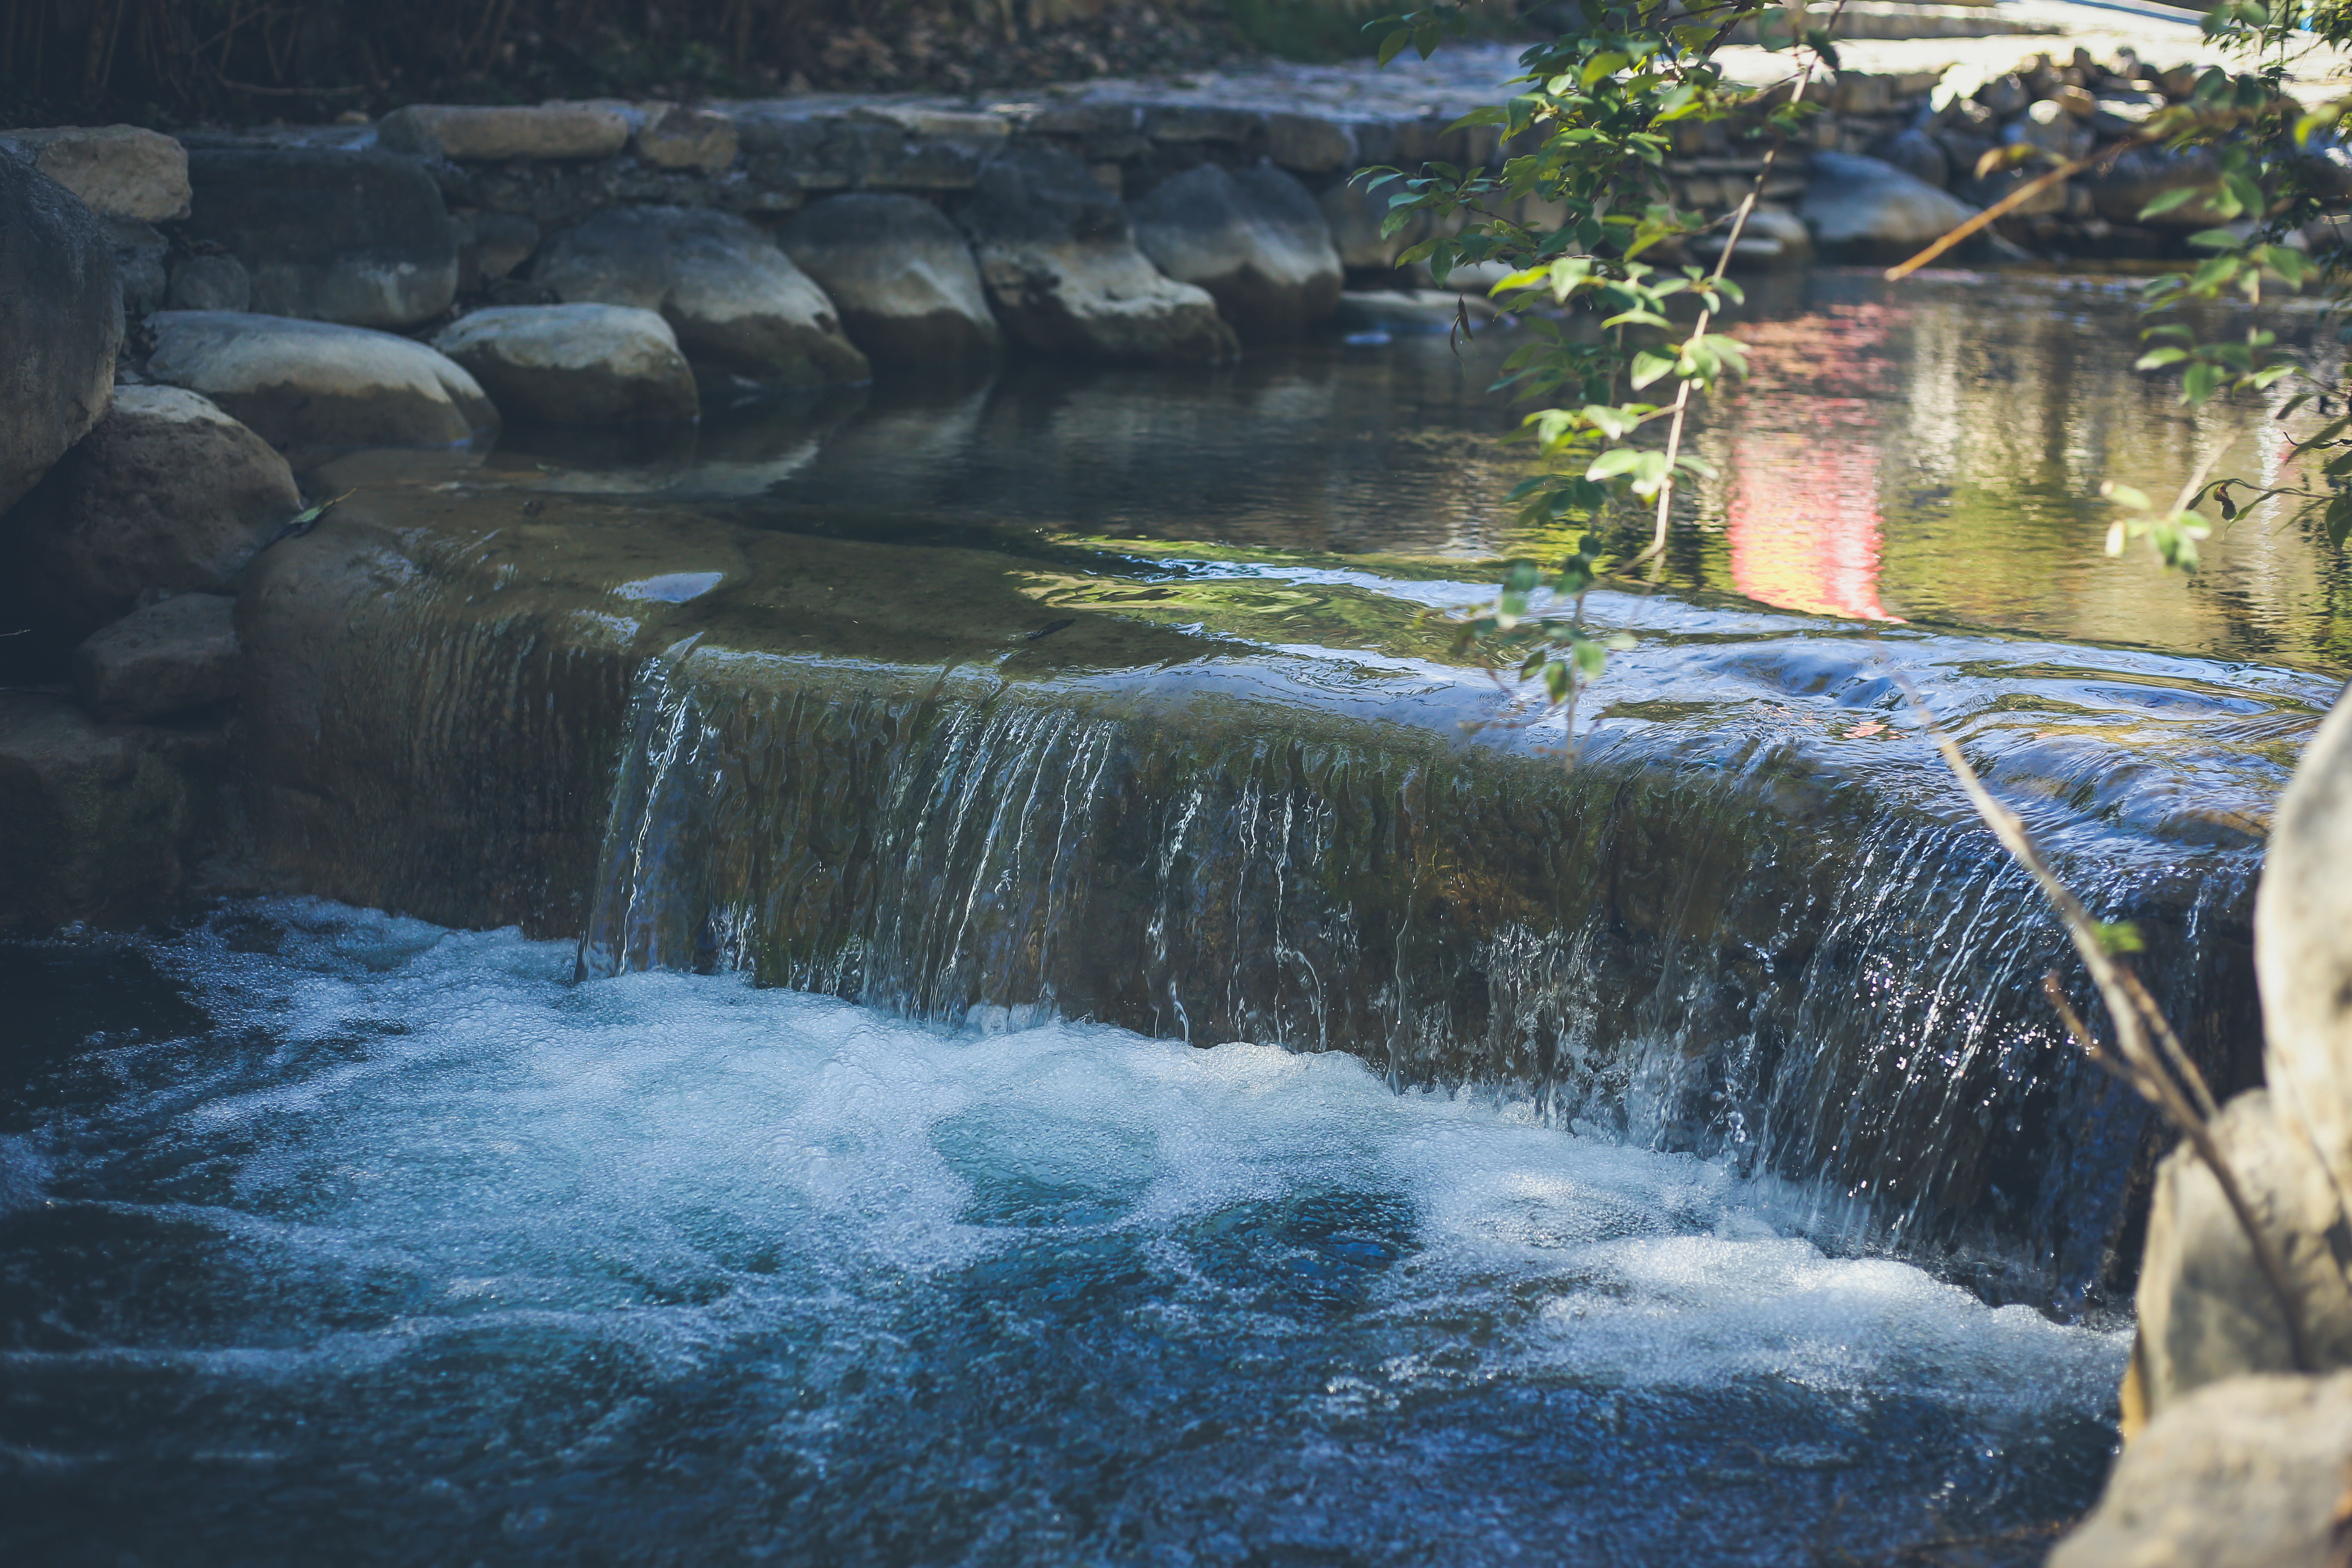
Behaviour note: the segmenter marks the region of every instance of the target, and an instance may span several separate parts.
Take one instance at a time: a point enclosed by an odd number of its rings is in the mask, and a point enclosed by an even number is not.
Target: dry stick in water
[[[2109,1011],[2116,1035],[2116,1052],[2103,1050],[2051,975],[2042,986],[2074,1041],[2091,1060],[2119,1075],[2179,1128],[2215,1178],[2281,1311],[2295,1371],[2315,1372],[2302,1306],[2275,1247],[2259,1226],[2235,1173],[2210,1130],[2214,1103],[2210,1091],[2137,977],[2111,955],[2101,940],[2099,924],[2073,891],[2046,865],[2021,819],[1994,798],[1903,669],[1889,664],[1891,672],[1977,813],[2008,853],[2029,871],[2057,912]]]
[[[1666,546],[1672,500],[1675,489],[1674,468],[1685,431],[1693,382],[1686,378],[1681,382],[1675,403],[1665,451],[1666,466],[1656,505],[1652,544],[1627,563],[1628,571],[1662,556]],[[1767,152],[1755,180],[1735,214],[1723,249],[1711,275],[1711,282],[1719,283],[1724,278],[1748,221],[1774,167],[1786,135],[1777,137]],[[1791,94],[1791,104],[1801,102],[1821,60],[1817,50],[1810,53]],[[1714,311],[1704,306],[1687,343],[1696,343],[1707,331]],[[1825,26],[1833,31],[1845,2],[1840,0]],[[1796,10],[1794,26],[1801,26],[1801,10]]]

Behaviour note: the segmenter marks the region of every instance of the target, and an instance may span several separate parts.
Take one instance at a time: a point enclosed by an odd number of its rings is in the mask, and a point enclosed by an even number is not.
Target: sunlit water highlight
[[[2019,1531],[1989,1560],[2029,1562],[2097,1485],[2123,1340],[1978,1300],[1896,1260],[1828,1257],[1794,1233],[1773,1192],[1706,1163],[1567,1134],[1496,1104],[1391,1092],[1356,1059],[1236,1043],[1208,1049],[1069,1023],[999,1035],[932,1030],[832,1000],[667,972],[570,985],[573,947],[292,901],[248,907],[143,952],[184,1000],[141,1002],[125,960],[0,1089],[0,1556],[20,1563],[1782,1563],[1831,1549],[1873,1562],[1910,1542]],[[66,946],[17,953],[37,1016],[42,973],[83,960]]]

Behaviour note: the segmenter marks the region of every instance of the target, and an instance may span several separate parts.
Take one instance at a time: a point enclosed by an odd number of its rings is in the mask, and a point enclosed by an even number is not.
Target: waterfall
[[[868,686],[693,648],[689,638],[640,669],[578,966],[583,977],[651,966],[749,969],[762,983],[835,994],[942,1025],[995,1030],[1052,1016],[1095,1019],[1206,1045],[1236,1038],[1360,1056],[1399,1088],[1498,1094],[1559,1126],[1708,1156],[1803,1184],[1823,1235],[1947,1259],[1991,1297],[2076,1302],[2108,1275],[2150,1141],[2140,1104],[2078,1058],[2037,995],[2044,971],[2070,973],[2063,938],[2022,875],[1967,817],[1905,808],[1861,787],[1792,789],[1790,757],[1766,739],[1683,766],[1601,748],[1579,767],[1396,726],[1204,699],[1150,705],[1085,682],[1029,689],[970,673],[919,686]],[[2255,853],[2168,844],[2153,852],[2059,858],[2094,908],[2142,924],[2151,982],[2221,1076],[2252,1009],[2242,962]]]

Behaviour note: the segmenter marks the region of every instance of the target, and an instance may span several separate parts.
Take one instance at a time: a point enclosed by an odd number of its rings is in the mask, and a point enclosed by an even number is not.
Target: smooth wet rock
[[[668,105],[652,116],[636,131],[633,145],[638,158],[658,169],[694,170],[706,174],[717,174],[733,164],[740,151],[740,138],[734,121],[727,115],[683,105]]]
[[[1163,274],[1206,289],[1226,319],[1244,338],[1296,335],[1336,310],[1342,284],[1342,264],[1316,199],[1295,178],[1268,163],[1233,173],[1215,163],[1202,163],[1163,181],[1130,208],[1138,247]]]
[[[1810,230],[1801,218],[1790,212],[1759,207],[1748,215],[1732,258],[1732,269],[1769,271],[1801,268],[1812,261],[1815,250]],[[1687,243],[1693,258],[1709,265],[1720,257],[1728,236],[1725,231],[1698,236]]]
[[[377,127],[380,145],[393,151],[459,161],[572,160],[609,157],[622,151],[630,139],[629,117],[609,104],[549,102],[524,106],[409,105],[386,115]]]
[[[2342,1560],[2334,1550],[2335,1525],[2352,1478],[2352,1372],[2323,1377],[2247,1376],[2208,1385],[2164,1414],[2123,1450],[2100,1504],[2051,1554],[2048,1568],[2330,1568]]]
[[[146,369],[153,380],[199,392],[279,447],[447,447],[498,428],[499,413],[469,374],[437,351],[406,338],[364,329],[252,313],[164,311],[149,318],[156,346]]]
[[[252,293],[251,277],[237,258],[225,253],[192,257],[172,270],[165,303],[171,310],[243,312],[250,308]]]
[[[647,205],[609,209],[548,240],[533,268],[532,279],[552,289],[563,302],[618,305],[655,310],[670,323],[681,350],[698,366],[730,372],[773,385],[802,388],[868,380],[871,365],[844,333],[829,299],[766,235],[742,217],[715,211]]]
[[[1941,142],[1929,131],[1915,126],[1896,134],[1878,150],[1882,160],[1925,184],[1938,189],[1947,189],[1951,180],[1949,159]]]
[[[2136,1372],[2144,1410],[2159,1416],[2200,1387],[2236,1375],[2295,1370],[2283,1313],[2213,1176],[2189,1147],[2169,1153],[2158,1169],[2137,1295],[2140,1331]],[[2311,1351],[2321,1367],[2352,1367],[2352,1295],[2327,1237],[2337,1219],[2335,1189],[2299,1130],[2283,1123],[2273,1092],[2256,1089],[2233,1098],[2215,1124],[2215,1137],[2302,1300]]]
[[[1266,116],[1266,153],[1274,164],[1303,174],[1327,174],[1353,168],[1358,163],[1356,138],[1348,125],[1314,116],[1284,112]]]
[[[1338,315],[1339,324],[1351,332],[1384,333],[1391,336],[1453,332],[1465,320],[1474,327],[1493,320],[1497,311],[1492,302],[1480,297],[1435,289],[1406,291],[1355,290],[1343,294]]]
[[[1977,210],[1882,160],[1823,152],[1813,153],[1801,214],[1823,252],[1858,261],[1900,261],[1965,221]]]
[[[2312,739],[2276,812],[2256,906],[2256,964],[2264,1016],[2264,1077],[2277,1100],[2279,1119],[2305,1131],[2339,1185],[2352,1192],[2352,878],[2345,874],[2352,863],[2352,704],[2338,702]]]
[[[1002,336],[970,247],[957,226],[933,204],[909,195],[851,194],[821,200],[796,216],[781,233],[785,253],[829,295],[851,340],[879,365],[914,365],[991,358],[1001,351]]]
[[[173,386],[137,385],[118,388],[109,413],[0,523],[0,531],[16,563],[9,595],[26,619],[75,639],[131,611],[143,592],[217,593],[231,591],[237,574],[279,526],[300,508],[300,495],[285,458],[252,431],[200,395]]]
[[[2090,171],[2082,178],[2099,216],[2113,223],[2168,229],[2204,229],[2226,221],[2200,194],[2157,216],[2141,217],[2142,211],[2158,197],[2185,186],[2201,193],[2211,189],[2219,179],[2219,166],[2210,150],[2200,148],[2176,153],[2157,146],[2125,152],[2105,167]]]
[[[535,424],[674,424],[693,422],[699,413],[694,375],[663,317],[648,310],[604,305],[496,306],[467,315],[435,338],[435,346],[473,374],[508,422]]]
[[[75,921],[120,930],[160,913],[186,886],[190,864],[206,845],[223,749],[217,735],[108,724],[89,718],[67,698],[37,692],[0,691],[0,931],[30,936]]]
[[[438,187],[421,163],[385,153],[314,148],[200,148],[188,155],[194,205],[184,233],[191,241],[214,243],[238,258],[251,276],[251,309],[263,313],[377,328],[398,328],[430,320],[448,309],[457,286],[457,251]]]
[[[1112,360],[1206,362],[1231,358],[1239,352],[1237,341],[1206,291],[1163,276],[1137,248],[1125,209],[1076,155],[1053,146],[1024,145],[1009,148],[982,170],[962,217],[992,303],[1013,339],[1040,353]]]
[[[190,214],[191,194],[187,153],[179,141],[156,132],[123,124],[100,127],[54,127],[0,132],[0,142],[24,151],[41,172],[58,182],[100,216],[151,224],[185,219]]]
[[[1355,181],[1344,181],[1326,188],[1317,199],[1333,246],[1344,268],[1351,273],[1393,270],[1399,254],[1430,234],[1432,226],[1426,214],[1417,214],[1393,236],[1381,233],[1394,184],[1370,191]]]
[[[476,294],[511,276],[537,250],[542,237],[539,225],[520,215],[498,212],[472,212],[452,217],[459,255],[460,292]]]
[[[123,329],[121,285],[107,230],[84,204],[18,153],[0,152],[0,512],[5,512],[103,416],[112,393],[116,358]]]
[[[164,236],[148,223],[131,219],[102,217],[122,289],[123,307],[129,317],[143,316],[163,305],[168,289],[167,258],[170,247]]]
[[[74,649],[71,678],[77,700],[95,718],[131,723],[217,704],[234,694],[238,672],[238,646],[233,623],[234,599],[222,595],[183,594],[152,605],[99,629]]]

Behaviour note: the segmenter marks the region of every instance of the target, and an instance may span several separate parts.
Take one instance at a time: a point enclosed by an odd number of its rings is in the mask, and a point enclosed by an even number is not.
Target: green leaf
[[[2104,952],[2113,956],[2145,952],[2145,942],[2136,925],[2127,921],[2094,921],[2094,930],[2098,944]]]
[[[1376,65],[1383,68],[1390,63],[1412,42],[1412,35],[1410,29],[1400,28],[1389,34],[1381,40],[1376,52]]]
[[[2143,221],[2183,205],[2200,195],[2202,187],[2194,186],[2179,186],[2163,193],[2148,203],[2141,210],[2137,217]]]
[[[2324,514],[2324,528],[2331,544],[2340,549],[2345,548],[2347,538],[2352,538],[2352,491],[2338,491],[2330,500]]]
[[[2152,370],[2180,362],[2190,357],[2188,350],[2178,347],[2165,347],[2148,353],[2137,361],[2134,366],[2136,370]]]
[[[1638,391],[1657,381],[1675,369],[1678,362],[1675,357],[1661,355],[1642,351],[1633,356],[1631,367],[1630,383],[1633,389]]]
[[[1588,468],[1584,478],[1597,481],[1605,480],[1634,470],[1641,467],[1645,454],[1640,449],[1628,447],[1619,447],[1603,453]]]
[[[2221,385],[2225,374],[2222,366],[2210,362],[2200,362],[2191,365],[2183,377],[2183,400],[2192,405],[2200,404],[2210,399]]]

